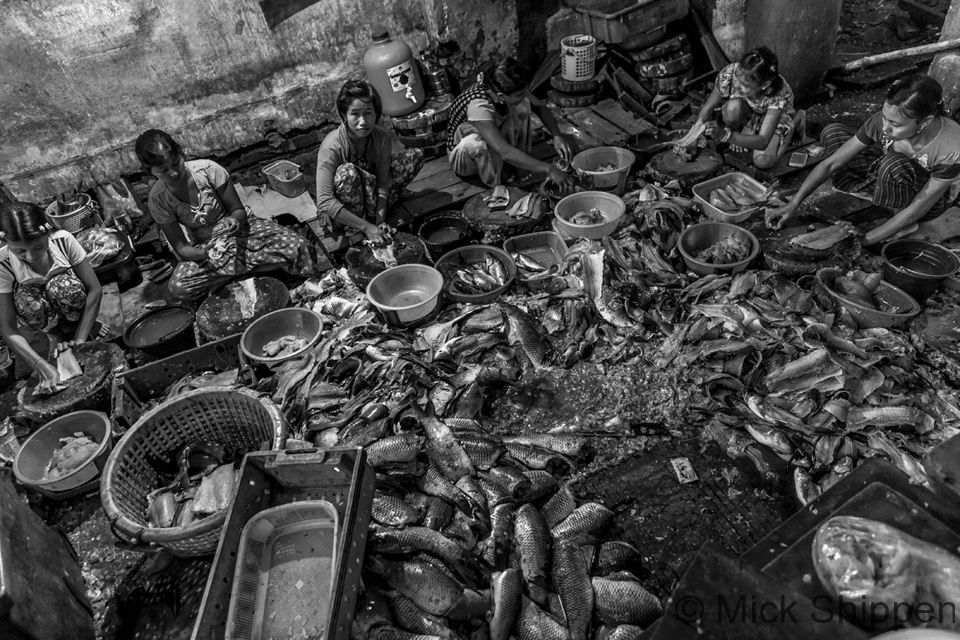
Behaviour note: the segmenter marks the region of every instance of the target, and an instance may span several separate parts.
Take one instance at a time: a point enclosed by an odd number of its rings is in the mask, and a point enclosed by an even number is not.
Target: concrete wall
[[[273,0],[276,5],[300,10],[271,29],[257,0],[4,0],[0,14],[0,141],[0,180],[19,198],[43,200],[84,180],[89,184],[137,170],[131,142],[146,128],[162,128],[176,134],[192,156],[215,155],[258,142],[270,132],[309,128],[333,119],[333,96],[345,77],[362,74],[362,60],[372,25],[381,22],[418,52],[449,40],[460,43],[460,56],[473,62],[517,50],[517,0]]]

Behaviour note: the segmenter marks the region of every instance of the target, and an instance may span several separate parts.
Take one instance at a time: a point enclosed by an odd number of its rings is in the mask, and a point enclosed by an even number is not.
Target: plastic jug
[[[418,65],[409,46],[401,40],[392,39],[385,28],[377,27],[372,31],[373,43],[365,54],[363,62],[369,81],[378,92],[383,104],[383,114],[390,116],[401,116],[409,114],[421,108],[425,101],[425,90],[419,74]]]

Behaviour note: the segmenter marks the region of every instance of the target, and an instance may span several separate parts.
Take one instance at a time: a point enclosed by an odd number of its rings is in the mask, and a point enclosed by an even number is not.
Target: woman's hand
[[[796,216],[799,203],[794,201],[787,204],[782,207],[776,208],[768,208],[765,212],[765,223],[768,228],[775,229],[781,229],[785,223]]]
[[[559,134],[553,137],[555,149],[564,163],[569,164],[572,160],[574,153],[574,144],[572,140],[569,136],[563,134]]]
[[[704,133],[710,140],[720,141],[726,136],[729,129],[723,124],[713,121],[704,123],[706,127]]]
[[[55,350],[54,356],[58,356],[62,353],[87,341],[86,340],[73,339],[75,340],[65,342],[61,342],[56,345]]]
[[[239,229],[240,225],[239,221],[235,218],[231,216],[227,216],[219,221],[215,227],[211,235],[211,239],[222,238],[229,238],[234,236]]]
[[[387,243],[387,238],[381,229],[376,225],[371,223],[367,223],[362,230],[369,242],[373,245],[383,245]]]
[[[573,177],[569,174],[550,164],[547,174],[547,178],[563,189],[572,189],[575,185]]]
[[[34,364],[34,369],[37,373],[39,378],[39,383],[37,387],[37,391],[42,392],[51,392],[55,391],[60,382],[60,377],[57,367],[42,359],[38,359]]]

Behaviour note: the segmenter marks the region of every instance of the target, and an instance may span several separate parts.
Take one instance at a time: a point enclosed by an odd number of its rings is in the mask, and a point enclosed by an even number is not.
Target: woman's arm
[[[794,217],[801,203],[822,184],[849,161],[868,146],[861,141],[854,135],[842,145],[839,149],[817,165],[805,179],[795,195],[786,206],[776,209],[768,209],[765,214],[766,224],[769,227],[781,228],[785,222]]]
[[[167,223],[161,223],[160,227],[179,259],[187,261],[198,262],[205,262],[208,258],[205,248],[200,247],[195,247],[188,243],[181,227],[179,223],[175,221]]]
[[[83,261],[73,267],[74,272],[83,284],[86,290],[86,296],[84,310],[74,338],[74,342],[84,343],[88,338],[98,315],[102,298],[102,287],[87,257]],[[58,345],[58,351],[69,348],[69,343],[62,345]]]
[[[724,97],[720,95],[718,85],[718,83],[715,83],[713,89],[702,107],[698,116],[698,120],[704,123],[708,122],[712,118],[714,110],[724,101]]]
[[[224,205],[228,213],[227,215],[236,220],[240,226],[246,224],[248,217],[247,211],[240,198],[233,183],[229,180],[217,189],[217,193]]]
[[[510,144],[503,136],[492,120],[480,120],[472,121],[482,139],[486,142],[490,149],[502,157],[505,162],[523,170],[546,176],[559,185],[572,184],[572,178],[567,174],[551,164],[536,159]]]
[[[57,370],[32,348],[27,340],[19,330],[14,308],[13,293],[0,293],[0,332],[5,342],[22,361],[26,363],[40,376],[41,386],[52,389],[59,381],[59,374]]]
[[[951,181],[931,177],[910,204],[885,222],[867,233],[863,245],[870,245],[887,239],[903,229],[920,220],[930,209],[947,191],[951,185]]]
[[[552,111],[540,100],[528,92],[527,94],[532,109],[537,115],[554,138],[554,145],[559,155],[566,161],[570,161],[577,151],[577,146],[575,141],[572,137],[562,133]]]

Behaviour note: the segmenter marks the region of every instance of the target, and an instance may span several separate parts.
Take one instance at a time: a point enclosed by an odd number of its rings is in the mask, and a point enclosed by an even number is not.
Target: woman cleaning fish
[[[573,188],[573,178],[555,166],[537,159],[530,155],[532,149],[531,108],[535,111],[553,137],[555,148],[562,159],[568,163],[575,153],[573,141],[561,132],[553,115],[543,102],[531,95],[529,88],[531,77],[529,69],[513,58],[504,58],[477,76],[476,83],[461,94],[452,105],[449,118],[447,144],[449,163],[459,177],[478,175],[483,184],[491,187],[502,184],[504,163],[519,171],[543,175],[564,189]]]
[[[39,391],[54,391],[62,379],[58,368],[46,360],[68,350],[73,346],[99,336],[103,328],[97,321],[102,295],[101,285],[80,243],[67,231],[55,230],[48,221],[42,208],[32,203],[14,202],[0,208],[0,239],[5,244],[0,250],[0,335],[13,352],[33,369],[40,378]],[[50,345],[47,357],[36,352],[20,329],[19,324],[47,334]]]
[[[862,244],[871,245],[904,236],[917,230],[919,223],[937,218],[946,209],[948,189],[960,174],[960,124],[942,115],[942,87],[935,79],[919,74],[903,79],[891,86],[881,110],[866,120],[857,131],[838,123],[827,125],[821,135],[821,143],[831,154],[807,176],[794,198],[786,206],[766,211],[767,227],[781,228],[796,215],[801,203],[831,176],[835,189],[869,200],[878,206],[893,209],[894,215],[868,232]]]

